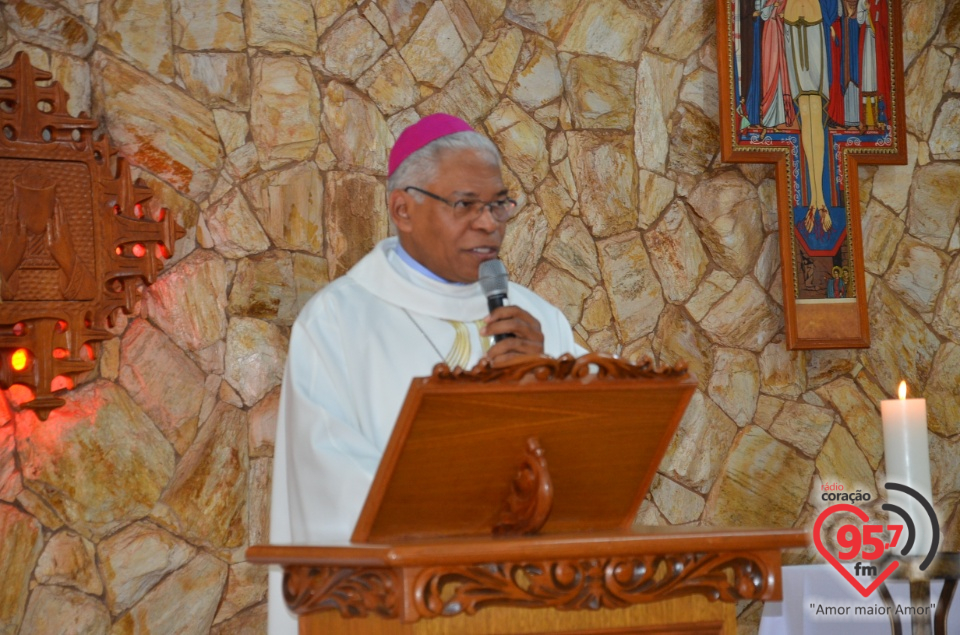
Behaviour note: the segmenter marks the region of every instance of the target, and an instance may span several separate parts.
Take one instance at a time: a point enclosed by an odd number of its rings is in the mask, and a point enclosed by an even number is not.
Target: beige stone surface
[[[785,338],[777,337],[765,346],[759,358],[760,390],[766,394],[791,399],[797,399],[807,388],[806,366],[806,354],[802,351],[791,351],[787,349]]]
[[[146,514],[158,498],[173,472],[174,450],[154,424],[120,387],[105,381],[98,381],[71,392],[66,405],[52,412],[46,422],[40,422],[30,410],[18,414],[16,434],[18,454],[24,473],[24,484],[35,491],[55,510],[65,518],[73,530],[88,538],[98,539],[125,524]]]
[[[317,36],[312,5],[310,0],[244,0],[244,23],[247,42],[249,46],[261,48],[275,52],[290,52],[296,54],[311,54],[316,50]]]
[[[507,89],[507,94],[511,100],[527,110],[536,109],[554,100],[560,96],[563,86],[555,44],[543,37],[530,36],[520,51],[516,63],[516,71]],[[503,56],[507,58],[505,62],[510,63],[505,50]],[[498,76],[505,74],[501,72]]]
[[[136,0],[121,2],[109,1],[101,3],[99,14],[98,34],[97,43],[124,60],[165,82],[172,82],[175,74],[172,45],[172,26],[169,0]],[[150,37],[145,37],[144,33],[150,33]]]
[[[209,110],[174,87],[169,86],[101,52],[96,52],[92,59],[95,98],[110,114],[106,126],[116,148],[134,163],[162,178],[189,195],[202,198],[213,188],[216,174],[222,166],[223,157],[215,120]]]
[[[526,191],[531,191],[546,177],[549,170],[549,157],[546,145],[546,130],[518,106],[509,100],[503,100],[491,113],[485,123],[485,127],[503,155],[504,162],[514,172]]]
[[[946,437],[952,437],[960,432],[960,348],[952,342],[947,342],[940,349],[935,357],[929,381],[924,392],[927,400],[928,412],[928,424],[931,431]]]
[[[933,125],[936,110],[942,97],[944,83],[951,66],[951,58],[936,48],[927,48],[917,59],[905,77],[905,95],[904,104],[908,131],[912,131],[921,138],[928,138]]]
[[[519,29],[504,22],[489,31],[474,53],[474,57],[481,63],[490,78],[498,89],[503,90],[512,75],[524,42],[523,32]]]
[[[497,90],[480,63],[475,59],[471,58],[442,89],[423,101],[418,108],[418,112],[424,116],[437,112],[441,112],[461,117],[479,129],[479,122],[490,113],[500,100]]]
[[[252,64],[252,92],[250,115],[251,131],[259,153],[261,163],[267,168],[275,167],[289,161],[304,160],[311,156],[319,143],[320,95],[318,86],[309,65],[304,59],[288,57],[256,57]]]
[[[204,373],[174,342],[144,320],[135,320],[127,330],[122,342],[119,382],[138,405],[157,425],[179,454],[183,454],[194,440],[199,423],[198,417],[203,397]],[[170,395],[177,395],[176,399],[171,399]]]
[[[905,304],[882,282],[878,281],[874,285],[868,301],[868,313],[870,317],[871,347],[861,354],[864,366],[872,373],[881,387],[892,393],[901,380],[906,380],[908,385],[919,386],[924,385],[928,379],[934,357],[940,345],[937,338],[922,321],[907,309]]]
[[[960,123],[960,98],[950,98],[941,105],[929,138],[930,151],[934,159],[947,160],[953,160],[960,159],[960,141],[955,133]]]
[[[601,278],[596,245],[581,219],[569,216],[563,220],[544,250],[543,256],[558,267],[572,274],[591,287],[595,287]]]
[[[281,329],[274,325],[258,319],[242,317],[235,317],[230,320],[226,337],[225,370],[224,377],[243,399],[245,405],[251,405],[259,401],[267,392],[280,383],[286,358],[288,339]]]
[[[105,606],[94,597],[69,588],[42,585],[33,590],[23,621],[22,633],[56,633],[66,635],[107,635],[110,628],[110,616]]]
[[[712,340],[724,346],[741,347],[757,352],[761,351],[782,326],[782,313],[780,309],[751,278],[743,278],[729,293],[713,306],[701,322],[701,326]]]
[[[215,624],[210,631],[210,635],[259,635],[267,631],[267,608],[266,604],[260,604],[235,616],[229,620]]]
[[[610,297],[612,310],[625,342],[630,342],[652,331],[664,306],[662,288],[654,273],[649,257],[646,252],[639,232],[630,231],[598,242],[598,252],[603,280]]]
[[[675,197],[676,182],[649,171],[641,168],[638,172],[638,188],[640,192],[638,203],[639,212],[638,223],[640,229],[648,229]]]
[[[434,2],[431,6],[411,37],[399,50],[404,60],[417,80],[438,87],[442,87],[469,56],[452,19],[443,2]]]
[[[24,41],[79,57],[86,57],[95,45],[97,37],[93,28],[82,20],[56,4],[42,0],[15,0],[4,4],[2,11],[3,21],[11,34]]]
[[[540,0],[516,0],[509,2],[503,15],[509,20],[555,41],[563,34],[574,10],[579,4],[578,0],[557,0],[550,2],[544,2]]]
[[[243,0],[213,0],[206,2],[195,2],[191,0],[171,0],[172,17],[173,41],[180,49],[193,51],[216,50],[240,51],[246,48],[243,15]]]
[[[695,320],[700,321],[717,301],[734,288],[737,281],[729,274],[720,270],[714,270],[704,278],[697,290],[686,304],[687,309]]]
[[[556,229],[574,205],[574,201],[570,196],[565,187],[551,174],[541,184],[535,192],[535,196],[551,228]]]
[[[41,584],[49,585],[70,586],[90,595],[99,595],[104,591],[94,563],[95,555],[94,544],[73,532],[60,532],[53,535],[47,543],[35,569],[34,575]]]
[[[697,326],[687,318],[677,305],[667,304],[663,310],[659,321],[653,343],[653,350],[660,364],[671,366],[681,362],[686,364],[689,371],[698,381],[701,389],[705,390],[713,372],[713,346],[709,340]]]
[[[165,274],[144,291],[142,303],[143,313],[181,347],[189,351],[198,351],[208,347],[225,336],[227,323],[224,309],[227,303],[226,289],[229,279],[223,259],[215,253],[207,250],[199,250]]]
[[[224,598],[217,612],[214,623],[217,624],[233,617],[241,611],[265,599],[267,591],[267,568],[260,565],[243,562],[230,566]]]
[[[31,576],[44,545],[41,525],[35,518],[12,505],[0,503],[0,534],[3,538],[0,542],[0,568],[4,573],[4,584],[0,585],[0,632],[4,635],[15,635],[24,613],[30,589]]]
[[[255,405],[250,408],[248,416],[249,430],[249,452],[251,458],[273,456],[280,394],[280,388],[278,387],[271,391]]]
[[[935,36],[940,18],[943,14],[947,0],[929,0],[925,2],[919,2],[915,0],[907,0],[902,7],[904,68],[909,67],[921,49]]]
[[[328,172],[325,183],[324,197],[326,242],[325,257],[329,265],[331,279],[340,276],[351,267],[381,239],[387,236],[388,225],[385,200],[385,184],[369,175],[347,172]]]
[[[840,414],[842,420],[851,433],[873,469],[877,468],[883,455],[884,447],[882,425],[877,405],[848,377],[841,377],[822,387],[816,393],[833,404]]]
[[[862,216],[864,263],[865,268],[868,272],[881,275],[887,270],[897,246],[905,231],[905,223],[895,214],[876,200],[871,200]]]
[[[327,262],[324,258],[295,252],[293,256],[294,277],[296,292],[296,304],[298,313],[310,298],[330,281],[329,268]]]
[[[560,43],[560,50],[575,53],[604,56],[623,62],[636,62],[653,27],[653,21],[643,12],[621,0],[598,0],[581,4],[571,19],[570,26]]]
[[[245,490],[249,459],[246,435],[247,413],[230,405],[220,403],[201,429],[195,443],[181,460],[162,501],[176,517],[184,536],[191,541],[217,549],[240,547],[244,543],[246,518]]]
[[[254,211],[262,227],[274,246],[283,249],[300,250],[315,254],[322,254],[324,233],[323,222],[323,185],[322,176],[315,164],[306,163],[265,175],[265,177],[249,184],[247,191],[254,202]]]
[[[23,489],[20,471],[16,465],[15,452],[14,425],[1,425],[0,430],[0,501],[13,502]]]
[[[756,189],[736,172],[727,171],[701,182],[690,195],[688,200],[694,212],[692,219],[702,236],[703,242],[717,264],[737,278],[747,274],[760,252],[763,242],[763,230],[759,211],[760,204]]]
[[[225,257],[235,259],[264,251],[270,247],[269,239],[253,213],[247,200],[240,189],[233,189],[206,210],[204,215],[212,246]]]
[[[534,205],[528,205],[522,212],[509,222],[504,239],[501,245],[500,257],[510,273],[511,279],[522,284],[529,284],[542,254],[549,234],[547,221],[545,216],[539,208]]]
[[[106,588],[105,600],[111,612],[115,615],[122,613],[138,602],[167,575],[181,567],[194,557],[197,549],[150,522],[136,522],[106,539],[98,546],[99,569]]]
[[[787,401],[769,429],[770,434],[782,441],[791,445],[809,457],[816,457],[820,450],[836,419],[834,412],[826,408],[806,403]]]
[[[355,80],[385,53],[388,47],[372,24],[355,10],[351,10],[340,20],[321,38],[316,56],[311,61],[324,75],[340,77],[349,80]]]
[[[247,56],[242,53],[181,53],[176,56],[176,67],[181,78],[192,97],[209,108],[224,108],[230,110],[247,111],[250,106],[250,73]],[[220,124],[217,119],[218,129]]]
[[[692,398],[661,463],[659,470],[674,480],[702,494],[709,492],[723,465],[728,449],[737,433],[737,426],[715,403],[698,390]]]
[[[584,300],[590,295],[591,289],[586,285],[568,272],[558,268],[547,262],[542,262],[535,271],[530,283],[531,288],[544,298],[562,311],[567,319],[572,324],[577,324],[581,319]]]
[[[936,332],[948,337],[956,343],[960,343],[960,259],[955,258],[947,272],[942,297],[933,320],[932,325]]]
[[[706,253],[690,220],[686,206],[677,200],[663,215],[661,219],[645,235],[645,241],[654,268],[657,272],[664,289],[665,297],[672,302],[685,302],[696,289],[704,275],[709,264]]]
[[[771,527],[791,527],[799,516],[808,493],[815,466],[812,460],[807,459],[757,426],[750,426],[735,439],[722,473],[710,494],[704,514],[704,519],[714,525],[746,527],[752,526]]]
[[[704,508],[704,499],[699,495],[687,489],[668,478],[664,478],[658,474],[654,478],[651,487],[651,495],[658,508],[669,523],[674,525],[694,521],[698,519]]]
[[[915,237],[935,247],[942,249],[946,247],[960,214],[960,198],[956,197],[957,184],[960,180],[960,165],[951,163],[934,163],[920,168],[916,171],[910,192],[909,211],[907,217],[907,231]]]
[[[650,50],[677,60],[684,60],[700,46],[710,33],[716,19],[715,8],[711,5],[697,5],[693,7],[674,2],[669,7],[654,30],[647,45]]]
[[[114,623],[110,635],[124,635],[128,633],[180,633],[184,635],[200,635],[208,633],[216,613],[217,607],[227,579],[228,569],[226,563],[206,553],[200,553],[186,565],[166,578],[141,601]],[[184,597],[189,597],[191,601],[187,603],[182,602]]]
[[[717,123],[699,110],[681,103],[676,112],[677,121],[673,123],[670,133],[670,144],[668,166],[671,170],[693,175],[705,172],[719,151],[719,128]]]
[[[583,129],[597,128],[626,130],[630,128],[634,120],[635,106],[633,92],[623,88],[636,85],[637,72],[632,66],[601,57],[584,55],[572,58],[564,70],[563,79],[566,102],[570,108],[575,127]]]
[[[411,106],[420,98],[416,80],[400,56],[394,48],[384,55],[357,80],[357,87],[367,93],[385,115],[391,115],[398,111]]]
[[[247,543],[252,545],[269,543],[270,507],[270,496],[272,477],[273,460],[268,458],[251,459],[248,477],[248,491],[247,495],[248,505]]]
[[[230,315],[257,318],[280,324],[291,325],[296,315],[296,288],[288,283],[293,279],[293,259],[287,251],[271,251],[239,261],[230,295],[228,309]]]
[[[747,351],[730,348],[717,348],[714,353],[713,366],[708,388],[709,397],[739,426],[743,427],[752,421],[756,410],[760,387],[758,363],[755,355]]]
[[[696,107],[711,120],[719,120],[719,90],[717,73],[701,68],[695,70],[684,78],[680,94],[681,100]]]
[[[847,429],[838,425],[833,428],[816,460],[817,470],[821,478],[827,482],[837,482],[843,484],[846,491],[852,493],[859,491],[863,493],[870,493],[872,498],[876,498],[877,494],[873,470],[861,450],[857,445],[853,437]]]
[[[917,311],[928,323],[932,318],[937,299],[940,293],[950,258],[942,252],[908,236],[902,239],[895,254],[889,270],[884,277],[890,288],[910,307]]]
[[[632,137],[618,133],[584,132],[570,132],[568,136],[571,168],[579,195],[581,215],[595,237],[604,238],[636,227],[638,218],[637,205],[637,180]]]

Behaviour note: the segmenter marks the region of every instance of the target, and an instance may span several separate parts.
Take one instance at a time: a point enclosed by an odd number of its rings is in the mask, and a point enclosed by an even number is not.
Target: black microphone
[[[508,291],[508,273],[503,263],[497,259],[481,262],[479,269],[479,282],[487,301],[489,310],[491,311],[506,304]],[[498,342],[505,338],[516,336],[511,333],[494,335],[494,341]]]

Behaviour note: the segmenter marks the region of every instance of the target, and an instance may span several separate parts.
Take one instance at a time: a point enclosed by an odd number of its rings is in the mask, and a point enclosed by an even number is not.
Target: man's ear
[[[409,215],[410,209],[409,204],[411,199],[406,193],[401,190],[394,190],[390,195],[388,202],[388,207],[390,218],[399,232],[404,233],[409,232],[411,228],[411,220]]]

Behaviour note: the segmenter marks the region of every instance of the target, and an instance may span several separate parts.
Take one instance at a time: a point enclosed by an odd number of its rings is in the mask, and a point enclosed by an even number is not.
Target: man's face
[[[419,194],[396,191],[392,193],[403,207],[394,217],[402,246],[416,260],[441,277],[452,282],[475,282],[478,278],[478,269],[481,262],[497,258],[504,235],[505,223],[499,222],[486,210],[477,218],[458,218],[453,208],[442,202]],[[487,202],[502,198],[508,194],[498,166],[490,162],[489,156],[476,150],[459,150],[442,153],[436,178],[429,182],[415,185],[453,203],[458,200],[479,200]]]

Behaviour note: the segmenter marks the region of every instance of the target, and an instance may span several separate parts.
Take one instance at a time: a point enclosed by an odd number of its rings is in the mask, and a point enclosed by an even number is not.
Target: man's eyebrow
[[[464,198],[479,198],[479,195],[474,192],[470,191],[455,191],[451,193],[451,196],[456,196]],[[507,188],[503,188],[494,196],[497,198],[505,196],[509,194],[509,190]]]

